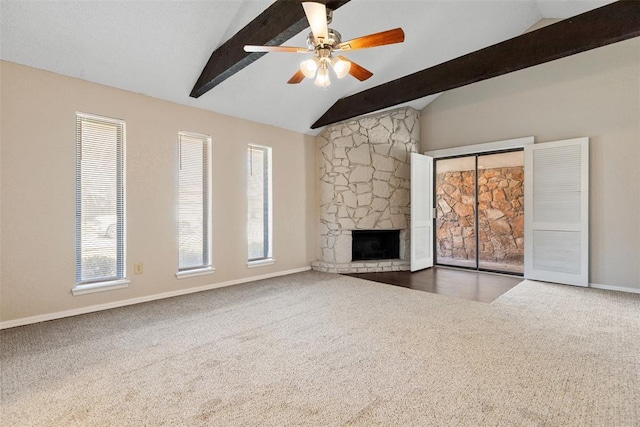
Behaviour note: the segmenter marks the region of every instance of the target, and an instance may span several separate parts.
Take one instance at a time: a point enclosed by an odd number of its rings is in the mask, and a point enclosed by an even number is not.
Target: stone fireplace
[[[410,241],[410,153],[415,152],[419,141],[419,113],[411,108],[400,108],[336,124],[328,127],[316,137],[316,144],[319,174],[319,201],[320,207],[318,260],[311,264],[315,270],[338,273],[396,271],[409,269]],[[353,230],[397,230],[399,245],[397,258],[372,260],[353,260]]]

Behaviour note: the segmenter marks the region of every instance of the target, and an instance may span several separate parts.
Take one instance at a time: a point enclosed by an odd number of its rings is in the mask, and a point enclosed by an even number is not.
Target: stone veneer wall
[[[524,259],[524,173],[523,166],[518,167],[483,169],[478,169],[478,191],[479,259],[483,261],[500,262],[510,264],[523,265]],[[475,212],[474,207],[475,197],[475,171],[441,173],[436,176],[436,202],[438,222],[437,235],[437,249],[438,257],[461,259],[475,259]]]
[[[419,113],[411,108],[402,108],[331,125],[315,138],[318,152],[320,212],[318,261],[312,263],[313,268],[321,271],[342,273],[355,272],[396,271],[409,269],[410,171],[410,153],[415,152],[419,141]],[[352,238],[350,233],[354,230],[400,230],[400,260],[389,260],[351,262]]]

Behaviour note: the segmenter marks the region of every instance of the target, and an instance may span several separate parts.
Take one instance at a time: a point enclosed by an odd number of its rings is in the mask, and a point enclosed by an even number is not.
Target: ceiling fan
[[[349,74],[361,81],[367,80],[374,74],[363,67],[341,55],[334,56],[334,52],[339,52],[373,47],[404,42],[404,33],[402,29],[398,28],[369,35],[342,42],[340,32],[327,27],[332,19],[332,10],[327,8],[325,4],[313,2],[302,2],[304,11],[311,28],[311,32],[307,38],[307,47],[275,46],[259,46],[247,45],[243,47],[246,52],[274,52],[297,53],[313,53],[313,57],[300,63],[300,68],[287,83],[292,84],[298,84],[306,77],[311,79],[315,78],[314,83],[322,88],[330,85],[329,68],[333,70],[339,79]]]

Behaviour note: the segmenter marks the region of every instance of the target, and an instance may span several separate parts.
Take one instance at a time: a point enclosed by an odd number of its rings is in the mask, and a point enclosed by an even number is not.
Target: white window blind
[[[76,113],[76,142],[77,146],[76,165],[76,283],[83,284],[123,279],[125,274],[125,121],[84,114]]]
[[[271,189],[271,147],[248,145],[248,163],[247,167],[248,177],[248,261],[255,261],[267,259],[272,257],[272,236],[271,232],[272,224]]]
[[[211,140],[209,136],[190,133],[180,132],[178,140],[179,156],[179,165],[178,236],[179,268],[181,272],[211,267],[210,234],[211,219],[210,206],[210,160],[209,149]]]

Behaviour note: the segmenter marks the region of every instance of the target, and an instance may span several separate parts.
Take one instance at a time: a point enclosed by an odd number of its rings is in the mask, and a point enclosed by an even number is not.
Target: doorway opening
[[[434,246],[435,264],[486,271],[523,275],[524,267],[524,150],[513,150],[435,159],[434,204],[436,214]]]

